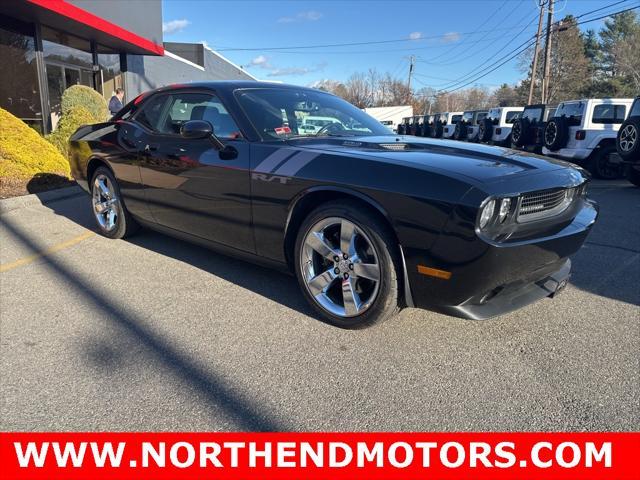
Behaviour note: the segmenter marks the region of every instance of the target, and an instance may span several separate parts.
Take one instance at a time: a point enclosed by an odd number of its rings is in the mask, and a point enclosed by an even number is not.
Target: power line
[[[495,65],[495,67],[470,81],[453,89],[444,91],[445,89],[441,90],[440,93],[452,93],[474,83],[478,80],[485,77],[515,58],[525,51],[535,43],[535,40],[530,41],[524,45],[519,46],[516,51],[512,50],[513,55],[508,58],[497,65],[493,64],[491,66]],[[626,9],[600,16],[600,17],[588,19],[581,22],[577,22],[576,25],[587,23],[623,13],[640,8],[636,6]],[[581,15],[585,16],[586,14]]]
[[[423,36],[417,39],[405,38],[399,39],[372,41],[367,41],[346,43],[326,44],[315,45],[293,46],[263,47],[216,47],[216,51],[222,52],[225,51],[274,51],[287,50],[310,49],[322,48],[343,47],[369,45],[384,44],[406,42],[418,42],[426,40],[443,39],[447,39],[447,33],[443,34],[428,36]],[[514,30],[521,27],[521,25],[507,28],[495,28],[490,30],[467,32],[461,32],[457,35],[464,36],[468,36],[481,33],[504,31]]]

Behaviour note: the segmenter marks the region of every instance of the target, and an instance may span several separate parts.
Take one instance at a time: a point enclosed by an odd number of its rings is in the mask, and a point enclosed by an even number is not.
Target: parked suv
[[[545,128],[543,154],[565,159],[582,165],[586,168],[596,177],[606,179],[612,179],[620,177],[623,172],[623,165],[621,157],[617,154],[615,145],[617,133],[632,105],[634,99],[610,99],[590,99],[576,100],[564,102],[559,105],[552,119],[549,120]]]
[[[423,131],[424,115],[418,115],[413,117],[413,135],[418,136],[423,136]]]
[[[443,131],[444,129],[444,125],[446,121],[446,113],[436,113],[433,117],[433,124],[431,130],[431,135],[430,133],[431,138],[442,138]]]
[[[525,107],[522,113],[512,126],[511,138],[512,148],[515,148],[536,153],[542,153],[544,129],[549,119],[552,118],[556,110],[556,106],[551,106],[544,104],[537,104],[535,105],[529,105]]]
[[[467,128],[467,141],[472,142],[478,142],[479,140],[478,136],[479,132],[479,126],[484,120],[488,116],[488,111],[477,111],[475,118],[472,123],[469,124]]]
[[[497,107],[489,110],[487,116],[479,125],[478,140],[485,143],[491,143],[497,145],[510,146],[511,142],[511,134],[512,126],[518,116],[524,109],[523,107]]]
[[[435,115],[425,115],[424,117],[422,131],[422,136],[425,137],[430,137],[433,135],[431,135],[434,125],[434,121]]]
[[[628,180],[636,186],[640,186],[640,95],[634,101],[627,118],[618,131],[616,142],[617,151],[623,161],[627,166],[626,176]]]
[[[402,135],[408,134],[408,126],[410,122],[411,117],[403,117],[401,123],[398,124],[397,130],[397,134]]]
[[[456,125],[462,118],[464,112],[447,112],[442,114],[444,118],[443,123],[443,129],[442,138],[452,138],[455,131]]]
[[[456,125],[454,131],[453,138],[460,141],[469,140],[469,135],[473,130],[473,132],[477,131],[477,128],[474,131],[473,126],[477,127],[477,123],[478,118],[485,118],[488,112],[486,111],[473,110],[475,111],[464,111],[462,118]]]

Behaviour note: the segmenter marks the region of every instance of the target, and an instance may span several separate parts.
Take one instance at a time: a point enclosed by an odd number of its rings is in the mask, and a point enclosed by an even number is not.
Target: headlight
[[[508,198],[506,198],[501,201],[500,205],[499,216],[499,222],[502,223],[504,222],[510,210],[511,204],[511,200]]]
[[[494,214],[496,201],[492,199],[488,202],[486,204],[482,209],[479,221],[479,228],[484,229],[492,218]]]

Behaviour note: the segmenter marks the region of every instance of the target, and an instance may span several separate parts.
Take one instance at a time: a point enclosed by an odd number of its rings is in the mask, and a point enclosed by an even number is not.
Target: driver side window
[[[172,135],[179,135],[183,124],[191,120],[202,120],[207,121],[213,126],[215,135],[220,138],[229,139],[239,138],[241,136],[239,129],[229,113],[224,107],[218,97],[211,93],[188,92],[181,92],[168,95],[169,103],[164,109],[164,114],[156,126],[156,130],[160,133]]]

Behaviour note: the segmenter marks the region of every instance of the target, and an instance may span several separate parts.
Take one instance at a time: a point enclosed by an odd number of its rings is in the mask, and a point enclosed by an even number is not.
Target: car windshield
[[[320,91],[286,88],[256,88],[236,91],[238,100],[248,117],[264,140],[283,140],[294,137],[339,136],[393,135],[392,131],[375,119],[349,103],[335,96]]]

